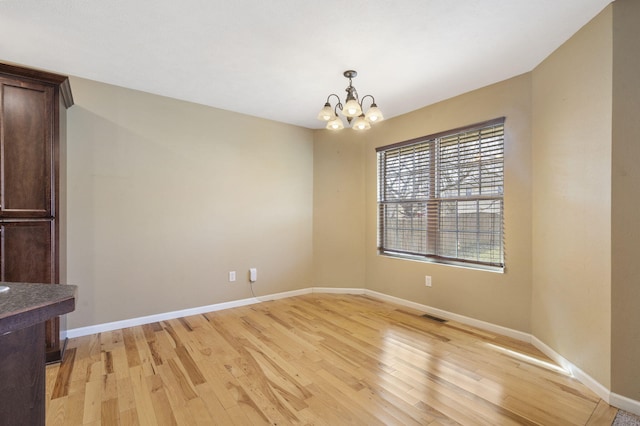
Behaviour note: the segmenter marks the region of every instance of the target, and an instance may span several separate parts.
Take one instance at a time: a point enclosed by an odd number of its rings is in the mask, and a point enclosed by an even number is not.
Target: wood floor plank
[[[161,375],[153,375],[155,376],[145,377],[144,379],[146,383],[147,389],[150,394],[155,416],[158,424],[167,425],[177,425],[178,423],[176,419],[176,410],[173,410],[168,398]]]
[[[367,412],[370,405],[374,404],[376,408],[375,418],[385,424],[421,425],[420,421],[411,417],[402,411],[395,409],[386,401],[364,386],[357,390],[350,386],[339,378],[323,369],[318,372],[320,377],[324,378],[327,382],[351,401],[358,407],[358,411]]]
[[[123,378],[116,378],[116,382],[118,403],[119,410],[123,412],[131,410],[135,412],[136,408],[136,402],[134,394],[132,382],[130,377],[125,377]],[[135,416],[137,419],[137,412]]]
[[[588,426],[610,426],[614,420],[616,416],[618,410],[610,406],[606,403],[604,401],[600,401],[597,405],[589,419],[586,424]]]
[[[214,423],[213,419],[207,409],[206,404],[203,399],[197,398],[187,402],[187,404],[184,408],[184,412],[188,414],[190,418],[189,422],[193,425],[197,425],[208,426]]]
[[[106,425],[116,425],[120,423],[120,414],[118,406],[118,402],[117,398],[103,400],[101,406],[101,424]]]
[[[120,411],[119,418],[119,426],[139,426],[140,424],[138,420],[137,409],[129,409],[124,411]]]
[[[148,388],[144,375],[140,366],[137,366],[130,369],[131,386],[133,393],[137,410],[139,423],[142,425],[154,425],[158,424],[152,400],[152,391]]]
[[[46,407],[46,424],[51,426],[58,425],[63,425],[65,420],[65,406],[67,401],[67,397],[60,397],[49,401],[50,402]]]
[[[230,390],[240,386],[225,365],[221,365],[216,362],[210,362],[204,361],[202,367],[203,373],[206,379],[206,383],[198,386],[199,389],[205,389],[205,392],[212,392],[222,407],[227,410],[238,405],[236,395]]]
[[[99,421],[101,417],[102,395],[102,382],[97,380],[96,380],[85,383],[85,395],[83,411],[83,424]]]
[[[169,384],[174,394],[179,395],[180,399],[185,402],[198,397],[194,384],[189,379],[188,375],[182,366],[174,359],[169,359],[165,366],[158,367],[158,371],[162,374],[158,375],[163,377],[168,386]]]
[[[86,386],[86,382],[83,380],[76,380],[71,383],[68,398],[67,396],[64,411],[64,417],[62,424],[78,425],[83,423],[85,399],[87,399]]]
[[[421,312],[361,295],[309,294],[71,339],[63,364],[47,367],[47,425],[310,425],[609,425],[617,412],[530,344],[452,321],[441,323],[421,316]]]
[[[111,362],[112,368],[117,380],[125,379],[130,377],[130,371],[127,360],[126,353],[126,349],[123,342],[120,345],[112,348],[110,354],[111,352]]]
[[[71,348],[65,352],[66,362],[60,365],[60,366],[57,370],[57,375],[51,396],[51,399],[59,398],[68,395],[70,382],[71,382],[71,375],[74,365],[76,349],[75,348]]]
[[[204,407],[208,412],[211,420],[211,424],[225,424],[230,425],[236,423],[232,418],[228,408],[237,407],[236,405],[223,406],[218,397],[216,392],[209,386],[209,383],[205,383],[197,387],[200,401],[201,400]],[[248,421],[244,415],[244,422],[248,422]]]

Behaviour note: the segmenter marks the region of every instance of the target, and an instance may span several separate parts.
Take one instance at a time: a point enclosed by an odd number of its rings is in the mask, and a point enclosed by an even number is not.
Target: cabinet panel
[[[27,221],[8,221],[0,223],[0,281],[6,282],[49,283],[56,283],[55,250],[55,220],[29,220]],[[47,361],[57,361],[61,360],[60,333],[59,318],[55,318],[46,321],[44,325],[46,332],[46,345]]]
[[[0,281],[35,283],[54,283],[55,275],[53,259],[55,254],[53,242],[54,238],[54,220],[34,221],[12,222],[0,223]]]
[[[0,166],[1,196],[0,217],[52,217],[52,151],[53,141],[52,136],[53,116],[50,110],[53,100],[53,87],[30,83],[17,85],[6,80],[0,79],[2,98],[0,116],[1,135]]]

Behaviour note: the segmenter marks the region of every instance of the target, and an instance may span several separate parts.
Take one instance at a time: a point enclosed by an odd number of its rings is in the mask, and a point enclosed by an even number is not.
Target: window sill
[[[403,260],[415,261],[423,263],[428,263],[475,270],[488,272],[501,273],[505,273],[505,267],[501,267],[468,263],[448,260],[427,258],[427,257],[411,255],[400,253],[385,251],[378,251],[378,255],[389,258]]]

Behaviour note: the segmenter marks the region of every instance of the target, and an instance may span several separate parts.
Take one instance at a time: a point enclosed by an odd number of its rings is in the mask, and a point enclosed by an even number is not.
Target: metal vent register
[[[441,323],[445,323],[448,321],[446,320],[429,314],[423,314],[422,317]]]

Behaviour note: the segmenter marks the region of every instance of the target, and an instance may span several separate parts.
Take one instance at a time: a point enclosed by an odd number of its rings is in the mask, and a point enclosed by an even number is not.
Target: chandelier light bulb
[[[355,119],[353,123],[352,128],[355,130],[366,130],[370,128],[371,127],[370,123],[366,120],[364,115],[361,115]]]
[[[344,128],[344,125],[342,121],[339,117],[335,117],[335,118],[327,123],[326,128],[330,130],[340,130]]]
[[[335,117],[335,114],[333,109],[330,104],[330,103],[327,102],[319,113],[317,117],[319,120],[324,121],[329,121]]]
[[[382,113],[379,109],[375,103],[373,103],[367,112],[366,111],[365,118],[366,120],[373,123],[376,122],[382,121],[384,119]]]
[[[362,112],[361,108],[357,100],[353,99],[350,99],[345,105],[342,111],[344,116],[349,117],[356,117],[363,113]]]

